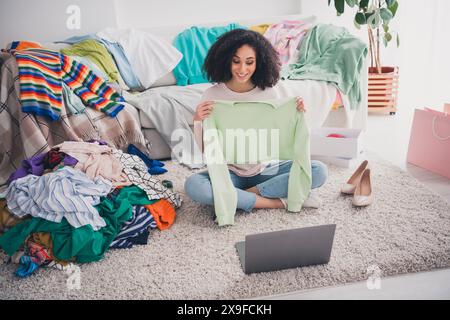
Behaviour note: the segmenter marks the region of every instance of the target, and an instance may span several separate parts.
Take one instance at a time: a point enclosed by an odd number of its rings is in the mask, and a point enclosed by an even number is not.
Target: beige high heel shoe
[[[342,185],[341,189],[341,193],[348,194],[354,194],[357,185],[365,169],[369,168],[368,160],[364,160],[360,165],[346,183]]]
[[[367,206],[373,203],[373,197],[371,184],[371,180],[370,169],[366,169],[363,173],[359,182],[355,190],[353,201],[353,205],[359,207]]]

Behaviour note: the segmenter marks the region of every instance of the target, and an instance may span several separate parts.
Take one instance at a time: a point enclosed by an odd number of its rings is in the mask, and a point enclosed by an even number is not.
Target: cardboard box
[[[317,160],[329,165],[329,164],[345,168],[356,168],[364,159],[364,153],[361,153],[359,157],[357,158],[343,158],[339,157],[319,156],[316,155],[311,157],[312,160]]]
[[[359,157],[363,151],[362,133],[362,129],[351,129],[341,128],[324,127],[320,128],[311,129],[310,144],[311,156],[324,156],[338,158],[354,159]],[[330,134],[340,134],[346,137],[344,138],[340,138],[326,137]]]

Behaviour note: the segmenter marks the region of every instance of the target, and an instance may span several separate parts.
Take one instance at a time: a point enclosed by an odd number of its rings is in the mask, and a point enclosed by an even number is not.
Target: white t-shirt
[[[207,101],[223,100],[228,101],[261,101],[278,99],[278,95],[273,87],[263,90],[257,87],[247,92],[236,92],[230,89],[223,83],[218,83],[207,89],[204,93],[200,102]],[[257,164],[239,165],[229,164],[228,166],[229,170],[233,171],[236,175],[244,177],[251,177],[260,174],[268,164]],[[202,126],[194,125],[194,135],[200,139],[196,141],[202,141]]]

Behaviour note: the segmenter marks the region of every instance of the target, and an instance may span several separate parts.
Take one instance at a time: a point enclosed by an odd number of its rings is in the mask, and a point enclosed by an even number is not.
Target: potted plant
[[[333,0],[338,16],[343,14],[346,6],[351,8],[356,11],[354,19],[355,26],[359,29],[365,25],[367,26],[369,47],[369,52],[371,64],[369,70],[368,103],[369,111],[380,112],[388,112],[394,115],[397,109],[397,104],[399,67],[383,66],[381,62],[381,41],[386,47],[394,38],[390,29],[390,23],[395,16],[398,8],[398,0]],[[396,35],[396,43],[398,48],[400,42],[398,32]],[[331,6],[332,0],[328,0],[328,5]]]

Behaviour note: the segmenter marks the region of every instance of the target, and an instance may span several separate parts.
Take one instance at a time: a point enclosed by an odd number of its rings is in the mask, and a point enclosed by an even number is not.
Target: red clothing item
[[[168,229],[174,222],[176,216],[176,212],[170,202],[165,199],[162,199],[152,204],[144,205],[144,206],[152,215],[159,229],[162,230]]]

